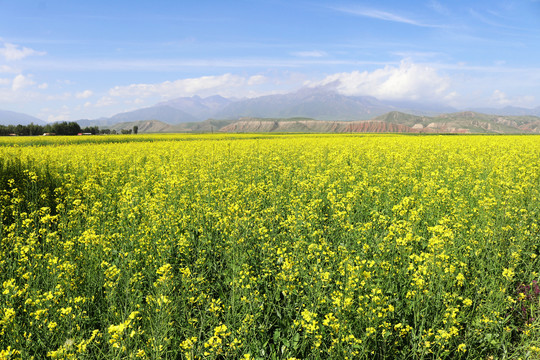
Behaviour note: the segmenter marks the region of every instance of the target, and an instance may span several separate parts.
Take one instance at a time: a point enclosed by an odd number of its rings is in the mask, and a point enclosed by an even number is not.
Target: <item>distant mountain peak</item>
[[[406,123],[413,126],[422,124],[425,117],[445,116],[454,119],[450,114],[457,113],[460,118],[478,118],[477,113],[495,113],[490,111],[479,111],[472,109],[458,113],[457,109],[439,104],[407,101],[383,101],[369,95],[346,95],[338,91],[339,81],[317,86],[305,86],[295,91],[288,93],[263,95],[258,97],[240,99],[236,98],[226,98],[220,95],[180,97],[161,102],[153,106],[127,113],[118,114],[99,123],[109,125],[119,122],[129,122],[141,120],[158,120],[171,124],[199,121],[208,119],[235,120],[245,117],[258,118],[293,118],[298,117],[322,120],[341,120],[346,121],[369,120],[382,115],[385,117],[377,121],[388,121],[398,125],[402,119],[407,119]],[[535,109],[505,108],[519,112],[515,115],[540,115],[540,107]]]
[[[305,86],[296,91],[296,94],[307,95],[320,94],[325,95],[334,94],[338,94],[338,92],[335,86],[331,84],[326,84],[328,85],[312,86]]]
[[[15,112],[6,110],[0,110],[0,125],[28,125],[31,123],[38,125],[46,125],[46,122],[42,120],[32,116],[22,113]]]

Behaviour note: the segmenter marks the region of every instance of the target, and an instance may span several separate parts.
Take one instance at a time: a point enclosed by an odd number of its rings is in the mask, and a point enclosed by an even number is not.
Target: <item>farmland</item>
[[[538,358],[540,354],[539,299],[540,137],[530,136],[286,135],[219,135],[161,135],[1,139],[0,149],[0,359],[327,359]]]

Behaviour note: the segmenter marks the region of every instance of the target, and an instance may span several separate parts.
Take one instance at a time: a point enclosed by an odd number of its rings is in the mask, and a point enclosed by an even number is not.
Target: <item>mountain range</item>
[[[434,116],[414,115],[396,111],[392,111],[368,120],[352,121],[319,120],[305,117],[287,118],[259,118],[249,117],[231,120],[217,120],[209,119],[204,121],[184,123],[173,125],[156,120],[129,122],[115,124],[111,129],[118,131],[132,129],[133,126],[138,126],[140,133],[177,132],[223,132],[227,133],[284,132],[354,133],[362,132],[377,133],[456,133],[460,134],[473,133],[483,133],[506,134],[540,133],[540,117],[532,116],[503,116],[478,113],[470,111],[442,114]]]
[[[248,117],[263,118],[280,118],[307,117],[320,120],[367,120],[390,111],[400,110],[416,114],[427,115],[458,110],[442,106],[430,107],[423,104],[403,104],[395,105],[389,102],[384,102],[369,96],[348,96],[323,88],[304,88],[295,92],[284,94],[267,95],[254,98],[232,100],[217,95],[204,98],[197,96],[179,98],[159,103],[151,107],[118,114],[111,117],[92,120],[78,120],[80,126],[109,126],[117,123],[144,120],[158,120],[173,125],[187,122],[202,121],[210,118],[230,120]]]
[[[46,125],[46,122],[35,117],[26,114],[10,111],[4,110],[0,110],[0,125],[28,125],[31,123],[42,125]]]
[[[141,132],[208,131],[260,131],[255,124],[258,120],[260,129],[271,131],[324,131],[339,132],[356,129],[390,131],[429,132],[537,132],[540,113],[540,107],[532,109],[509,107],[500,109],[484,108],[464,112],[454,108],[437,104],[428,104],[420,102],[398,102],[384,101],[368,96],[349,96],[338,93],[327,87],[307,87],[291,93],[269,95],[245,99],[230,99],[217,95],[203,98],[198,96],[182,97],[158,103],[152,106],[114,115],[110,117],[91,120],[86,119],[76,120],[82,127],[91,126],[98,126],[102,128],[121,129],[136,124]],[[0,110],[0,124],[45,124],[39,119],[23,114]],[[273,122],[278,124],[268,127],[268,123]],[[381,127],[381,123],[389,124]]]
[[[410,102],[382,101],[370,96],[349,96],[338,93],[325,87],[318,87],[314,88],[306,87],[292,93],[268,95],[245,99],[228,99],[218,95],[202,98],[198,96],[177,98],[172,100],[161,102],[153,106],[128,112],[117,114],[109,118],[104,118],[93,120],[77,120],[81,126],[110,126],[122,122],[129,122],[145,120],[158,120],[173,125],[210,119],[235,120],[242,118],[288,118],[303,117],[321,120],[348,121],[369,120],[389,112],[395,111],[422,116],[434,116],[446,113],[456,113],[461,111],[455,108],[438,104],[431,104],[420,102]],[[512,107],[507,107],[500,109],[486,108],[469,110],[474,112],[507,116],[540,116],[540,107],[531,109]]]

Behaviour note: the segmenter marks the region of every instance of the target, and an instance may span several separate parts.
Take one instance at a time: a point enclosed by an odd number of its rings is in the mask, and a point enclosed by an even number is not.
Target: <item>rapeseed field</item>
[[[1,139],[0,148],[0,359],[505,359],[536,359],[540,357],[539,263],[540,229],[540,137],[533,136],[271,135],[142,135],[120,136]]]

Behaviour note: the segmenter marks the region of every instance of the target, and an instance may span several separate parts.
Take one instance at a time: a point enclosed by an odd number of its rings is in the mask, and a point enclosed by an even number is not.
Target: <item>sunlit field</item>
[[[2,138],[0,146],[0,359],[460,359],[536,359],[540,357],[539,261],[540,229],[540,137],[531,136],[247,135],[158,135],[34,138]]]

